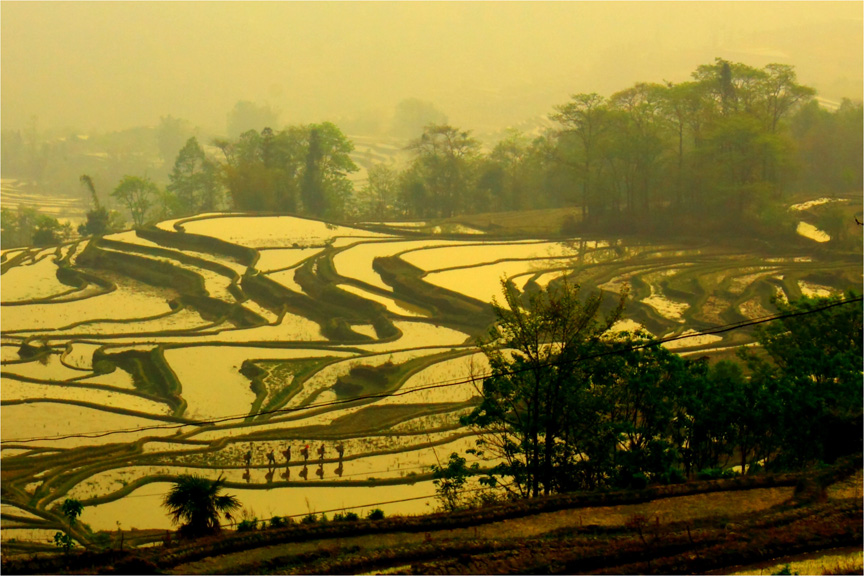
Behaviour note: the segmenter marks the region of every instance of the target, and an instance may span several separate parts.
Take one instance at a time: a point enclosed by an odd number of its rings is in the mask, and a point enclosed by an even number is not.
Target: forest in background
[[[590,230],[620,233],[676,230],[685,234],[728,234],[762,236],[794,233],[795,219],[787,212],[788,199],[797,193],[826,196],[853,194],[862,188],[862,103],[845,100],[836,110],[825,109],[815,98],[815,90],[798,83],[793,66],[774,64],[759,68],[719,59],[696,68],[690,81],[675,84],[639,83],[606,97],[593,93],[574,94],[570,101],[555,107],[545,124],[529,133],[511,128],[495,143],[483,143],[469,131],[447,124],[446,116],[431,103],[409,99],[398,106],[389,134],[396,144],[383,154],[359,157],[353,141],[331,122],[280,127],[278,114],[268,107],[240,101],[228,117],[228,137],[203,136],[183,120],[165,116],[157,128],[139,128],[111,134],[42,139],[35,125],[28,131],[2,131],[3,177],[33,182],[39,191],[53,190],[91,197],[90,208],[99,210],[98,198],[137,227],[152,221],[216,210],[280,212],[339,220],[447,218],[463,214],[566,207],[578,208],[562,234]],[[73,232],[21,208],[3,211],[3,245],[52,244]],[[822,210],[819,225],[837,245],[856,245],[841,207]],[[90,175],[94,188],[78,185],[81,174]],[[99,232],[101,223],[82,228],[81,233]]]

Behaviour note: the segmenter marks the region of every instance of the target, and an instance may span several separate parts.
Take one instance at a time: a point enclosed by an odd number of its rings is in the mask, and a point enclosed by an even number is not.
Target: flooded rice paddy
[[[501,280],[528,292],[566,278],[588,290],[631,291],[626,317],[614,329],[684,336],[666,346],[702,355],[752,342],[752,334],[740,330],[718,335],[699,334],[708,327],[771,314],[771,297],[825,296],[861,286],[861,263],[834,262],[798,246],[781,253],[762,254],[703,246],[651,245],[619,238],[490,240],[480,230],[425,223],[386,223],[391,234],[293,217],[220,215],[159,223],[161,229],[181,236],[179,230],[258,250],[254,269],[273,282],[260,287],[246,277],[247,261],[197,243],[189,250],[126,232],[111,235],[104,252],[129,253],[158,263],[154,269],[199,277],[210,299],[190,298],[181,285],[164,276],[129,275],[111,267],[77,263],[87,243],[77,246],[71,269],[83,275],[69,285],[54,250],[4,251],[8,264],[0,278],[2,353],[2,465],[17,474],[4,482],[10,496],[4,507],[28,506],[47,513],[66,497],[77,497],[86,505],[82,519],[94,530],[171,527],[161,503],[172,479],[185,472],[225,478],[250,515],[265,518],[351,508],[360,514],[377,507],[389,514],[418,514],[436,508],[429,467],[473,446],[476,438],[458,422],[478,401],[477,383],[489,365],[473,344],[485,327],[459,313],[501,299]],[[43,539],[51,522],[35,514],[26,530],[3,518],[4,537]],[[373,261],[385,257],[418,274],[402,284],[380,273]],[[311,261],[311,279],[297,283],[300,264]],[[457,313],[440,314],[435,305],[443,297]],[[242,458],[248,449],[254,454],[248,468]],[[300,454],[309,445],[308,461]]]

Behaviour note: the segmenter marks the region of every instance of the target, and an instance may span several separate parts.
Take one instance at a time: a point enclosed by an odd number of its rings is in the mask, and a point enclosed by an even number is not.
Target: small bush
[[[313,513],[310,513],[302,518],[300,522],[302,524],[314,524],[318,522],[318,518],[317,514]]]
[[[664,484],[678,484],[686,482],[686,478],[681,470],[677,468],[670,467],[661,475],[661,479]]]
[[[253,518],[251,519],[245,519],[240,522],[237,527],[237,532],[242,532],[253,531],[257,529],[257,518]]]
[[[697,478],[701,480],[707,480],[725,478],[730,478],[738,476],[738,474],[732,470],[728,470],[720,468],[708,468],[698,471]]]
[[[380,509],[376,508],[369,512],[366,519],[373,520],[380,520],[385,518],[385,513]]]
[[[286,517],[275,516],[271,518],[269,524],[270,528],[281,528],[286,526],[290,524],[291,520]]]

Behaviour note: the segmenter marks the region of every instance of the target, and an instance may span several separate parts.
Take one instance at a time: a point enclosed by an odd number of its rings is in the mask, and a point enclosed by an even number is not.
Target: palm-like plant
[[[195,537],[219,531],[220,527],[219,520],[220,514],[224,514],[230,520],[230,513],[242,506],[236,496],[220,494],[225,480],[220,476],[216,481],[193,475],[181,475],[164,499],[164,504],[168,509],[175,524],[183,522],[181,529],[181,534],[191,537]]]

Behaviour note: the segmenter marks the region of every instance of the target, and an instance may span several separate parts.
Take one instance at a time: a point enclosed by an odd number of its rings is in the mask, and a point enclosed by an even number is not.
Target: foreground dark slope
[[[702,573],[781,558],[789,555],[860,545],[862,536],[861,461],[857,457],[816,473],[760,476],[653,487],[638,491],[570,494],[458,512],[417,517],[396,517],[379,521],[331,522],[241,533],[224,533],[217,537],[129,553],[116,550],[101,553],[3,562],[3,573],[310,573],[334,574],[385,571],[422,574],[453,573]]]

